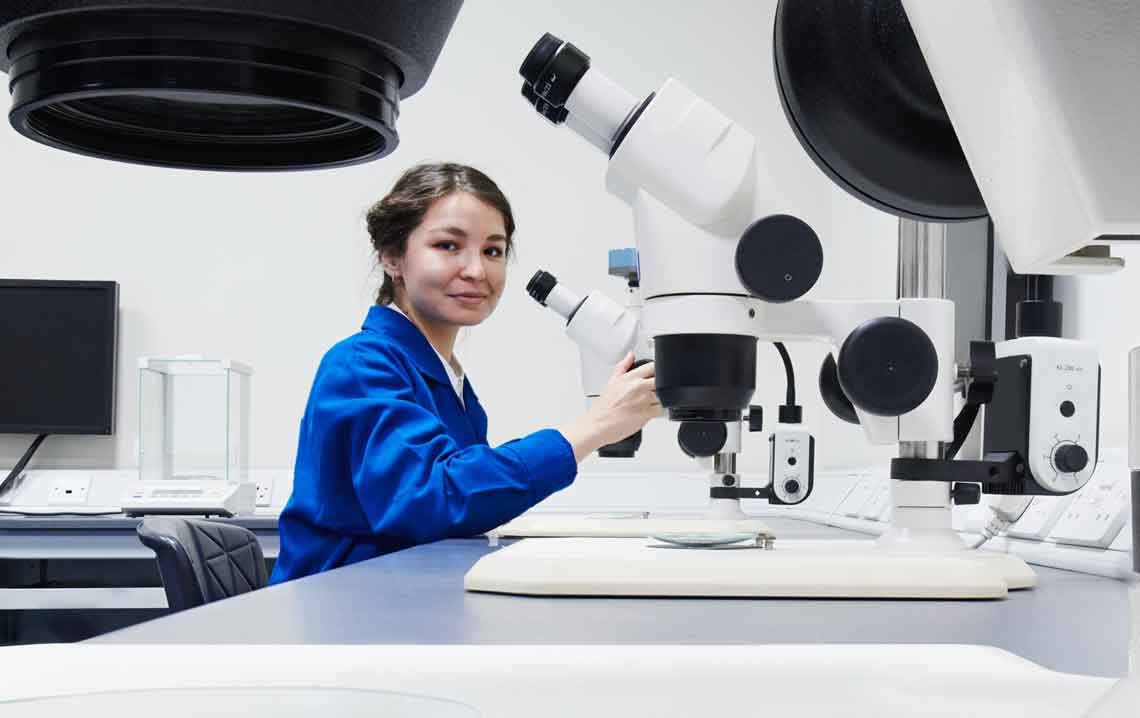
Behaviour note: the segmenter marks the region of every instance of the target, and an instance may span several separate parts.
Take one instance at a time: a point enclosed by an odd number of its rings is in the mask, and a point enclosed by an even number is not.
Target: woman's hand
[[[604,446],[621,440],[641,429],[649,420],[662,416],[663,411],[655,392],[655,369],[652,361],[631,370],[635,356],[630,352],[615,367],[605,388],[586,413],[561,431],[573,448],[576,460],[580,462],[591,453]]]

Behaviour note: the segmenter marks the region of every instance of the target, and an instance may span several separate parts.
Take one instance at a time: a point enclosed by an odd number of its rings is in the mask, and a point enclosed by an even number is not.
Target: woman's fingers
[[[628,352],[615,366],[611,374],[611,380],[627,373],[634,362],[634,355],[632,352]]]
[[[655,363],[651,361],[647,363],[637,367],[631,370],[631,373],[642,378],[653,378],[655,375]]]

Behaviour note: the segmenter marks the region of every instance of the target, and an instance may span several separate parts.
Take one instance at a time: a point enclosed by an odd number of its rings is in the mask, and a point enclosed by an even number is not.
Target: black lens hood
[[[396,147],[399,102],[424,85],[458,12],[462,0],[313,3],[301,0],[17,0],[0,7],[0,68],[9,73],[13,104],[9,119],[17,131],[41,143],[82,154],[137,163],[198,169],[281,170],[341,166],[383,157]]]

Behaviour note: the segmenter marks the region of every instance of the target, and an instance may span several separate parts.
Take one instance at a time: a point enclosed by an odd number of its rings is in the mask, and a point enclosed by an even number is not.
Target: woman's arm
[[[298,452],[298,462],[316,468],[317,475],[349,475],[370,534],[410,545],[449,537],[482,533],[513,518],[556,491],[570,484],[578,471],[572,447],[558,431],[546,429],[494,448],[481,444],[460,448],[438,416],[416,402],[409,370],[398,358],[376,351],[366,351],[329,365],[315,387]]]

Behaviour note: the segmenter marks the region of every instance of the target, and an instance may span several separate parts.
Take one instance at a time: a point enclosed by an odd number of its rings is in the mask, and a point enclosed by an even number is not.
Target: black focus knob
[[[758,432],[763,431],[763,407],[759,405],[753,405],[749,407],[748,420],[748,432]]]
[[[1055,466],[1059,471],[1067,473],[1075,473],[1081,471],[1088,465],[1089,457],[1087,451],[1077,444],[1064,444],[1057,448],[1053,457],[1053,462]]]
[[[718,422],[688,421],[681,423],[678,433],[678,440],[681,450],[691,457],[711,457],[723,448],[727,440],[727,429],[724,423]]]
[[[821,396],[826,406],[836,417],[853,424],[860,424],[856,411],[849,398],[845,395],[838,379],[837,366],[833,355],[829,353],[821,366],[818,383]]]
[[[598,449],[598,455],[605,458],[634,458],[642,443],[642,431],[638,430],[637,432],[617,442],[606,445]]]
[[[952,488],[951,493],[951,497],[955,505],[975,505],[980,503],[981,493],[981,485],[972,483],[955,483]]]
[[[871,319],[856,327],[845,339],[837,358],[837,377],[843,392],[854,406],[877,416],[899,416],[915,409],[929,396],[936,383],[939,365],[937,352],[929,336],[917,325],[903,318],[890,316]]]
[[[758,220],[747,228],[738,242],[735,257],[736,270],[741,283],[755,296],[770,302],[786,302],[799,298],[812,288],[821,274],[823,263],[822,244],[813,229],[801,219],[790,215],[772,215]]]
[[[784,487],[785,491],[789,494],[793,495],[798,493],[800,489],[800,485],[798,481],[793,479],[785,482]]]

